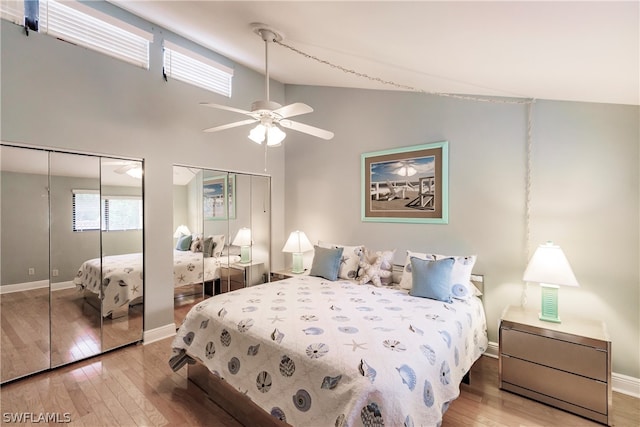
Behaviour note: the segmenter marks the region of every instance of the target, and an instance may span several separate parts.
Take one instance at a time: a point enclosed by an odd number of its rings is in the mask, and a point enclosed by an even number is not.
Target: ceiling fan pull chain
[[[264,145],[264,171],[266,174],[267,170],[267,152],[268,146],[266,142],[262,145]]]
[[[533,99],[512,100],[473,96],[439,92],[429,91],[398,83],[391,80],[385,80],[379,77],[372,76],[328,61],[302,51],[279,40],[274,40],[275,43],[296,53],[304,57],[355,76],[361,78],[380,83],[384,85],[389,85],[399,89],[443,97],[499,104],[529,104],[533,102]]]

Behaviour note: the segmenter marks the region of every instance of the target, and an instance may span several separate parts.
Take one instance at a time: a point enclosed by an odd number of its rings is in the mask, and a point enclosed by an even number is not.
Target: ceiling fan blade
[[[289,120],[280,120],[278,123],[283,127],[312,135],[326,140],[330,140],[334,137],[334,133],[330,131],[325,130],[312,126],[298,122],[293,121]]]
[[[210,128],[203,130],[205,132],[215,132],[228,129],[245,125],[250,124],[256,122],[256,120],[254,119],[248,119],[240,121],[231,123]]]
[[[207,103],[200,103],[200,105],[205,106],[212,108],[220,109],[235,112],[242,114],[250,115],[253,114],[249,111],[236,108],[224,105],[219,104]]]
[[[286,118],[313,112],[313,108],[306,104],[302,103],[293,103],[274,110],[273,113],[278,115],[283,118]]]

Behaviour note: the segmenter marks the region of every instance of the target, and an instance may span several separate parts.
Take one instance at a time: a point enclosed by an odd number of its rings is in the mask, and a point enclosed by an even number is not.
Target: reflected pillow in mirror
[[[185,251],[189,251],[192,240],[192,236],[190,235],[181,235],[183,236],[179,237],[176,246],[176,250]]]
[[[202,252],[203,242],[203,241],[200,237],[196,237],[194,240],[192,237],[192,241],[190,246],[190,250],[193,252]]]
[[[203,257],[206,258],[211,257],[214,247],[214,243],[213,238],[214,237],[210,236],[203,240],[202,247]]]
[[[216,257],[220,257],[224,248],[225,244],[225,235],[221,234],[222,235],[216,235],[210,236],[213,240],[214,245],[211,252],[211,256]]]

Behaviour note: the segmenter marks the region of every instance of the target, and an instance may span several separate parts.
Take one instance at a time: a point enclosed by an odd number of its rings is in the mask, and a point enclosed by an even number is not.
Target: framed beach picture
[[[229,175],[207,178],[203,180],[203,198],[204,220],[224,220],[236,218],[235,207],[235,174],[229,174]]]
[[[362,188],[362,221],[380,222],[429,223],[444,224],[448,223],[448,141],[438,142],[361,154]]]

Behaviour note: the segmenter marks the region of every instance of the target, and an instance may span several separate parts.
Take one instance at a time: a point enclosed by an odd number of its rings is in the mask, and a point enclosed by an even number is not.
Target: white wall
[[[335,131],[336,137],[329,142],[308,138],[286,146],[286,230],[303,229],[312,241],[322,240],[347,244],[364,244],[375,250],[397,249],[395,262],[404,263],[405,250],[435,252],[455,255],[478,254],[475,272],[485,275],[485,303],[490,340],[496,342],[500,314],[507,304],[520,304],[523,287],[522,276],[530,253],[541,243],[552,239],[563,248],[582,287],[560,289],[560,313],[605,320],[613,342],[613,371],[640,378],[639,177],[639,107],[629,106],[539,101],[534,105],[534,134],[530,245],[527,249],[525,212],[526,142],[526,106],[491,104],[407,93],[300,86],[286,86],[287,102],[304,101],[313,106],[315,113],[304,117],[307,123]],[[445,225],[370,223],[361,222],[360,156],[364,152],[449,140],[449,223]],[[528,305],[539,308],[539,287],[528,286]]]
[[[165,82],[162,77],[162,40],[166,37],[176,41],[180,38],[120,11],[108,3],[102,3],[102,8],[110,8],[155,34],[151,49],[151,70],[145,70],[92,51],[34,32],[27,37],[21,27],[2,21],[1,30],[1,139],[5,141],[82,152],[141,158],[145,161],[144,191],[145,201],[145,331],[173,324],[172,254],[174,226],[173,221],[173,164],[191,165],[205,168],[264,173],[264,153],[262,148],[245,137],[249,129],[239,128],[215,134],[203,134],[202,129],[239,118],[235,114],[202,107],[199,102],[224,103],[247,109],[263,91],[263,76],[209,52],[209,56],[235,68],[233,95],[231,99],[173,80]],[[268,171],[273,180],[273,216],[282,218],[284,209],[284,149],[276,148],[268,152]],[[273,224],[273,268],[282,268],[283,219],[274,219]],[[273,100],[283,102],[284,87],[276,82],[270,87]]]

